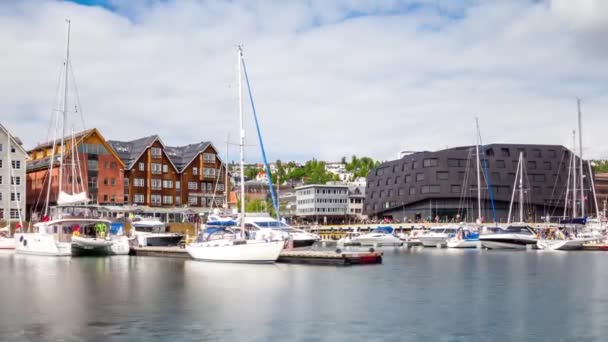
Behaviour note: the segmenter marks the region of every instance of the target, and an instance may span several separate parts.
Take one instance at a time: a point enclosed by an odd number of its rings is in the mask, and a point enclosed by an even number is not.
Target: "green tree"
[[[594,161],[593,164],[593,172],[596,173],[608,173],[608,160],[600,160],[598,161]]]
[[[244,176],[249,179],[254,179],[261,170],[262,172],[262,169],[255,167],[246,167],[244,172]]]

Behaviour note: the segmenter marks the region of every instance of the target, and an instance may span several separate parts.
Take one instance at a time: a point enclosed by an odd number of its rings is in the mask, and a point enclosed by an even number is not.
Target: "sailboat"
[[[77,153],[76,143],[73,131],[71,138],[71,191],[64,187],[64,167],[66,163],[66,136],[68,105],[69,56],[70,32],[70,21],[67,20],[68,28],[65,66],[63,104],[61,126],[61,134],[58,159],[55,155],[57,141],[56,134],[53,140],[48,172],[49,177],[43,220],[33,225],[33,232],[15,234],[15,249],[17,253],[50,256],[65,256],[85,254],[107,255],[112,254],[129,254],[128,238],[122,236],[110,236],[110,221],[92,216],[86,205],[88,197],[83,185],[76,180],[84,178],[77,176],[77,169],[80,170],[80,162]],[[57,206],[52,208],[49,204],[53,180],[52,175],[57,158],[59,162],[58,171]],[[56,114],[56,128],[60,120]]]
[[[14,238],[10,236],[11,232],[10,227],[10,223],[12,218],[11,211],[11,203],[14,201],[9,196],[8,203],[8,211],[5,215],[6,226],[0,228],[0,249],[15,249],[15,242]],[[15,176],[12,166],[11,153],[11,145],[17,142],[12,141],[11,136],[8,130],[6,130],[7,138],[7,146],[8,162],[7,164],[10,169],[9,175],[10,183],[13,187],[14,193],[17,194],[17,186],[14,180]],[[20,202],[20,198],[16,196],[15,200],[17,203],[16,207],[18,214],[18,228],[22,228],[23,224],[22,217]]]
[[[241,199],[240,231],[235,231],[221,225],[213,228],[207,227],[203,240],[186,245],[186,250],[192,258],[196,260],[220,262],[259,263],[274,263],[278,258],[285,245],[285,241],[271,229],[261,228],[255,234],[259,238],[247,239],[248,234],[245,229],[245,195],[244,172],[244,155],[245,133],[243,126],[243,91],[242,86],[244,63],[242,47],[238,46],[237,50],[238,54],[239,121],[240,125],[240,167]],[[259,236],[265,236],[265,239],[260,239]]]
[[[520,152],[519,157],[517,171],[515,177],[509,210],[508,221],[508,227],[499,229],[495,233],[489,234],[483,234],[479,236],[482,248],[493,249],[526,249],[528,245],[535,246],[537,242],[537,235],[533,228],[524,222],[524,216],[523,212],[524,206],[523,169],[524,161],[522,152]],[[516,192],[519,192],[519,222],[515,223],[511,223],[511,215]]]

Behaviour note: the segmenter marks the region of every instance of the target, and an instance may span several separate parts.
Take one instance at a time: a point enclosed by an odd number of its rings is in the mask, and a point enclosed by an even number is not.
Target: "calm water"
[[[49,258],[0,253],[0,341],[203,341],[524,341],[606,341],[608,333],[608,255],[601,252],[506,252],[417,249],[411,250],[389,248],[386,252],[383,265],[344,268],[291,265],[245,265],[213,264],[179,259],[144,257],[82,258]]]

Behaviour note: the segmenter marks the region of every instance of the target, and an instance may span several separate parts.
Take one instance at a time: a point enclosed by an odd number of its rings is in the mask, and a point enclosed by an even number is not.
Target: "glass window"
[[[447,180],[449,177],[449,173],[445,171],[438,171],[436,174],[437,181],[438,180]]]
[[[536,169],[537,165],[536,161],[528,161],[528,169]]]
[[[510,152],[509,148],[501,148],[501,156],[506,157],[510,157]]]
[[[409,183],[412,182],[412,175],[409,174],[405,176],[405,183]]]
[[[416,176],[416,181],[424,181],[424,174],[422,173],[417,173]]]
[[[544,163],[543,161],[543,166],[544,170],[551,170],[552,168],[551,162],[549,161],[545,161]]]
[[[435,158],[428,158],[423,160],[423,167],[436,167],[438,164],[438,160]]]
[[[141,162],[139,164],[139,171],[145,171],[145,163]]]
[[[416,188],[414,187],[410,187],[409,192],[410,195],[415,195],[416,193]]]

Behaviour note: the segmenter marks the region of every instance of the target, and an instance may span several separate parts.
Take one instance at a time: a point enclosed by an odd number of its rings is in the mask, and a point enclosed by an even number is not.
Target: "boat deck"
[[[351,265],[378,264],[382,263],[383,252],[342,252],[338,253],[335,251],[317,251],[293,249],[282,251],[277,262],[282,263],[300,264],[321,265]],[[130,255],[143,256],[170,257],[190,259],[190,257],[185,249],[177,247],[131,247]]]

